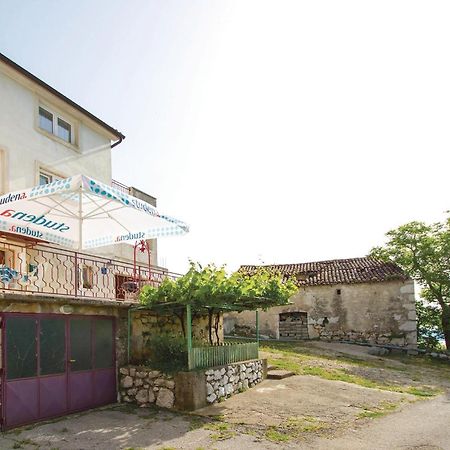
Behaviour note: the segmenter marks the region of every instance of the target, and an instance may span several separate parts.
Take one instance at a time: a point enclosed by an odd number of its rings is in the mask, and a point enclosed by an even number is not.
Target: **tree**
[[[421,295],[426,301],[424,308],[431,308],[439,313],[441,325],[447,349],[450,349],[450,217],[443,221],[429,225],[422,222],[411,222],[387,233],[388,240],[384,247],[376,247],[371,251],[371,255],[377,258],[394,262],[423,287]]]
[[[417,321],[418,341],[419,348],[434,349],[442,348],[442,340],[444,337],[442,330],[441,317],[441,311],[439,305],[434,305],[419,297],[416,302]]]
[[[258,269],[251,274],[238,272],[228,275],[224,267],[217,267],[211,264],[204,267],[197,263],[191,262],[189,271],[183,276],[177,279],[166,278],[158,287],[144,286],[140,295],[140,303],[150,308],[173,303],[175,313],[177,313],[184,331],[184,308],[175,308],[179,306],[191,305],[193,312],[207,311],[209,316],[209,339],[212,344],[212,330],[214,329],[218,340],[219,319],[221,311],[240,310],[255,310],[259,308],[265,309],[274,306],[287,304],[289,299],[298,289],[290,280],[284,280],[281,275],[275,271],[264,268]]]

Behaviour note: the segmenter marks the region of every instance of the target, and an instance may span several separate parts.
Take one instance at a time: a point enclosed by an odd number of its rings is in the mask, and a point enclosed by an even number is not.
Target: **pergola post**
[[[257,309],[255,312],[256,318],[255,316],[256,326],[256,340],[259,347],[259,312]]]
[[[186,328],[187,346],[188,366],[188,370],[192,370],[192,316],[191,305],[187,303],[186,308]]]

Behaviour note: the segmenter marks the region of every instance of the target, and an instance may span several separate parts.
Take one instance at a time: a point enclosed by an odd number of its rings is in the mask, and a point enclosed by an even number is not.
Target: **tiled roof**
[[[406,280],[410,278],[398,266],[393,263],[380,261],[371,257],[331,260],[305,263],[261,266],[247,265],[241,266],[239,270],[250,274],[259,267],[264,267],[275,270],[292,279],[299,286],[305,285],[307,286],[364,283],[373,283],[394,280]]]

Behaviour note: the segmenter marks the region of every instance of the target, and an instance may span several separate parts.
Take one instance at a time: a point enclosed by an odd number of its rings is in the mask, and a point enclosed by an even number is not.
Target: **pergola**
[[[213,305],[184,304],[176,302],[167,302],[155,303],[151,305],[141,305],[129,308],[128,313],[128,361],[130,361],[131,314],[136,311],[149,311],[163,315],[168,315],[173,314],[177,311],[185,311],[186,325],[185,329],[186,337],[186,342],[188,358],[188,370],[192,370],[203,366],[207,367],[219,362],[223,364],[234,362],[236,358],[252,359],[258,357],[259,337],[259,309],[266,309],[268,299],[262,298],[252,298],[252,304],[242,299],[238,302],[231,303],[225,300],[218,302]],[[193,313],[202,313],[209,314],[212,310],[214,313],[250,311],[255,310],[256,341],[252,342],[226,345],[213,345],[198,347],[193,347],[192,332],[192,325]],[[207,349],[217,349],[214,351]]]

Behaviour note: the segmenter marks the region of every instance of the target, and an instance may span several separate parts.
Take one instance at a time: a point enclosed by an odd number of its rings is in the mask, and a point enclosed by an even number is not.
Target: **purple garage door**
[[[4,314],[2,318],[3,324],[3,355],[4,367],[2,383],[3,407],[3,429],[54,417],[115,402],[116,398],[116,390],[114,332],[114,319],[109,317],[48,315],[38,314]]]

